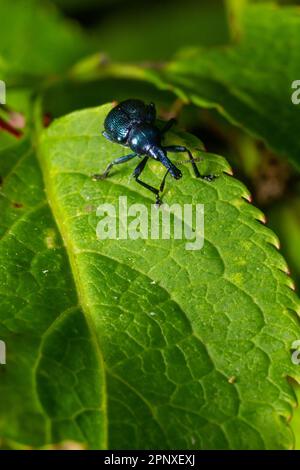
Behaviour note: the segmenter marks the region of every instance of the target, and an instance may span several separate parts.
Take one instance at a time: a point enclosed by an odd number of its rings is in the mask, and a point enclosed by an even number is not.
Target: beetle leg
[[[173,125],[177,123],[176,119],[173,118],[171,119],[165,123],[165,124],[161,131],[162,134],[166,133]]]
[[[102,174],[94,174],[92,178],[95,180],[98,180],[105,179],[108,175],[112,167],[115,165],[127,162],[128,161],[137,156],[135,153],[134,154],[130,154],[122,157],[120,157],[114,160],[110,163],[108,165],[105,170]]]
[[[189,159],[191,161],[195,175],[198,178],[205,179],[203,180],[211,181],[215,179],[217,177],[214,175],[201,175],[199,171],[193,156],[189,149],[188,150],[185,146],[173,145],[174,146],[170,146],[164,147],[164,150],[176,153],[184,152],[188,153]]]
[[[149,157],[147,156],[138,164],[133,173],[133,176],[137,182],[138,183],[156,195],[156,206],[160,206],[162,202],[159,195],[159,190],[140,180],[139,177],[144,169]]]
[[[169,173],[169,171],[168,169],[164,176],[160,186],[160,192],[163,192],[164,190],[166,178]]]

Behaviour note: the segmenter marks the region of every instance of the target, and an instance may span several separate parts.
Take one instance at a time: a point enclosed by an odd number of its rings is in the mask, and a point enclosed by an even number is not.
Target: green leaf
[[[167,60],[174,55],[180,47],[194,45],[204,45],[209,46],[228,43],[229,37],[225,9],[222,1],[217,2],[205,1],[200,2],[193,0],[188,0],[184,2],[176,0],[161,2],[153,2],[150,8],[146,8],[142,2],[131,4],[127,2],[114,9],[113,14],[107,15],[105,20],[101,22],[95,33],[101,45],[101,50],[109,54],[114,60],[127,61],[158,61]],[[143,33],[137,26],[137,18],[142,27]]]
[[[277,204],[268,211],[268,219],[270,226],[279,236],[282,246],[282,250],[285,257],[291,270],[292,278],[296,281],[298,292],[300,288],[300,256],[298,248],[298,242],[300,235],[300,223],[299,219],[300,201],[299,195],[294,197],[289,197],[289,199]]]
[[[299,251],[297,248],[300,235],[300,228],[299,217],[300,201],[299,196],[296,196],[280,203],[268,211],[268,218],[270,227],[279,235],[283,253],[288,263],[293,278],[296,282],[298,293],[300,288],[300,260]],[[295,435],[295,448],[300,451],[300,409],[298,407],[291,422],[291,425]],[[300,392],[300,387],[296,385],[295,388],[299,404]]]
[[[74,81],[65,81],[47,89],[43,96],[43,109],[53,117],[59,117],[76,110],[83,109],[89,107],[98,106],[109,101],[122,101],[129,98],[127,96],[133,96],[148,102],[155,102],[157,106],[161,109],[169,110],[174,102],[174,94],[166,91],[160,91],[152,84],[147,81],[128,80],[119,78],[114,78],[110,78],[93,81],[87,83]]]
[[[84,36],[78,25],[62,18],[56,9],[51,4],[43,5],[36,0],[17,0],[13,2],[6,0],[1,0],[0,7],[1,26],[0,37],[0,76],[10,81],[19,76],[42,76],[64,72],[76,61],[86,54],[96,50],[95,45]]]
[[[297,409],[294,417],[291,423],[291,425],[295,435],[295,448],[296,450],[300,450],[300,410],[298,409]],[[295,388],[296,393],[298,402],[299,404],[300,398],[300,388],[298,384]]]
[[[298,44],[300,21],[300,10],[294,7],[281,7],[271,4],[247,5],[239,14],[239,42],[229,47],[218,47],[207,49],[196,48],[184,51],[171,63],[159,71],[155,70],[148,71],[148,78],[160,86],[170,88],[181,97],[205,108],[215,108],[234,124],[241,126],[253,135],[262,139],[277,153],[289,159],[299,169],[300,142],[298,136],[300,106],[292,103],[292,95],[296,90],[292,89],[292,83],[300,78],[300,54]]]
[[[0,168],[5,177],[1,197],[0,292],[0,337],[7,342],[7,365],[0,367],[0,437],[34,447],[65,441],[75,441],[91,448],[251,448],[291,448],[294,440],[288,424],[296,399],[286,379],[288,375],[299,381],[299,369],[291,363],[290,350],[292,342],[299,338],[299,301],[286,274],[286,265],[274,246],[278,244],[275,235],[257,220],[263,220],[263,215],[247,201],[249,194],[243,185],[227,174],[229,165],[220,157],[204,153],[197,138],[177,131],[168,135],[167,142],[188,144],[195,156],[204,158],[199,167],[202,172],[212,171],[221,175],[212,184],[195,178],[189,165],[182,165],[183,178],[179,181],[168,179],[164,203],[205,203],[205,244],[201,251],[185,251],[185,240],[97,240],[96,229],[99,219],[95,209],[103,203],[117,204],[118,196],[128,196],[128,203],[142,203],[149,208],[152,200],[148,192],[129,179],[134,162],[118,167],[106,181],[95,182],[89,177],[125,151],[120,146],[109,143],[99,133],[111,104],[102,107],[75,112],[54,122],[44,133],[39,144],[39,165],[30,142],[23,142],[14,148],[13,161],[7,168],[7,152],[0,155]],[[145,180],[157,186],[164,172],[157,162],[151,162],[145,173]]]

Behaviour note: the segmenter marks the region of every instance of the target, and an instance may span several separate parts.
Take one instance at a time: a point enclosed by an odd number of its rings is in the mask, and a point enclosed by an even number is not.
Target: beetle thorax
[[[159,129],[154,126],[147,124],[139,124],[133,126],[130,131],[128,138],[128,144],[132,150],[138,154],[144,155],[148,153],[150,149],[154,146],[160,146],[161,142],[161,135]]]

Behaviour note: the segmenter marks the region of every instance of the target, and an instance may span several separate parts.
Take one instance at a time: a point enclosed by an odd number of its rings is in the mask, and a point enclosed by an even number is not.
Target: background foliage
[[[298,36],[300,17],[297,2],[164,0],[158,1],[57,0],[50,2],[31,0],[1,0],[0,77],[7,85],[7,106],[0,107],[1,240],[0,244],[1,272],[0,336],[8,341],[8,366],[0,366],[0,435],[3,447],[39,447],[65,445],[100,448],[112,447],[265,448],[300,448],[300,425],[294,392],[298,393],[299,368],[290,362],[291,343],[300,337],[298,299],[291,289],[300,287],[299,237],[300,233],[299,153],[298,128],[300,108],[291,103],[291,83],[300,78]],[[99,129],[109,106],[104,103],[135,96],[156,102],[161,118],[178,117],[181,127],[201,139],[209,153],[201,167],[219,172],[220,177],[214,186],[196,184],[185,168],[185,177],[177,188],[180,201],[206,201],[208,246],[200,255],[186,258],[182,247],[136,244],[122,251],[117,244],[106,247],[93,242],[96,221],[89,209],[112,197],[111,191],[145,202],[144,192],[133,191],[125,170],[101,187],[93,185],[88,176],[102,163],[123,151],[99,139]],[[204,155],[201,141],[176,129],[169,141],[187,142],[194,152]],[[242,182],[250,189],[254,205],[265,213],[272,232],[263,226],[263,213],[248,204],[249,194]],[[279,240],[296,286],[287,276],[286,264],[275,249]],[[230,176],[229,165],[215,154],[226,157],[240,182]],[[147,176],[155,181],[157,171],[151,167]],[[162,267],[158,261],[167,253],[171,256]],[[186,302],[185,290],[189,287],[192,301]],[[55,117],[60,120],[43,130]]]

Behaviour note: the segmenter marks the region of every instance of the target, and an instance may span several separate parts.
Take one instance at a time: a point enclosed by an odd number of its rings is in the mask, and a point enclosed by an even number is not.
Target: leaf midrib
[[[103,433],[104,437],[103,442],[99,443],[99,447],[103,449],[108,449],[108,423],[107,400],[107,384],[105,370],[105,365],[103,356],[97,336],[95,333],[95,326],[86,297],[80,272],[77,262],[76,255],[72,242],[65,227],[64,220],[64,216],[57,203],[54,194],[54,189],[51,183],[54,179],[49,177],[50,171],[44,159],[37,153],[38,159],[42,172],[45,188],[46,196],[58,230],[60,232],[70,264],[70,270],[75,284],[78,300],[78,304],[85,316],[88,329],[90,333],[90,339],[94,346],[94,350],[97,358],[98,358],[99,368],[102,371],[101,376],[102,390],[100,391],[102,402],[103,416],[104,420]]]

